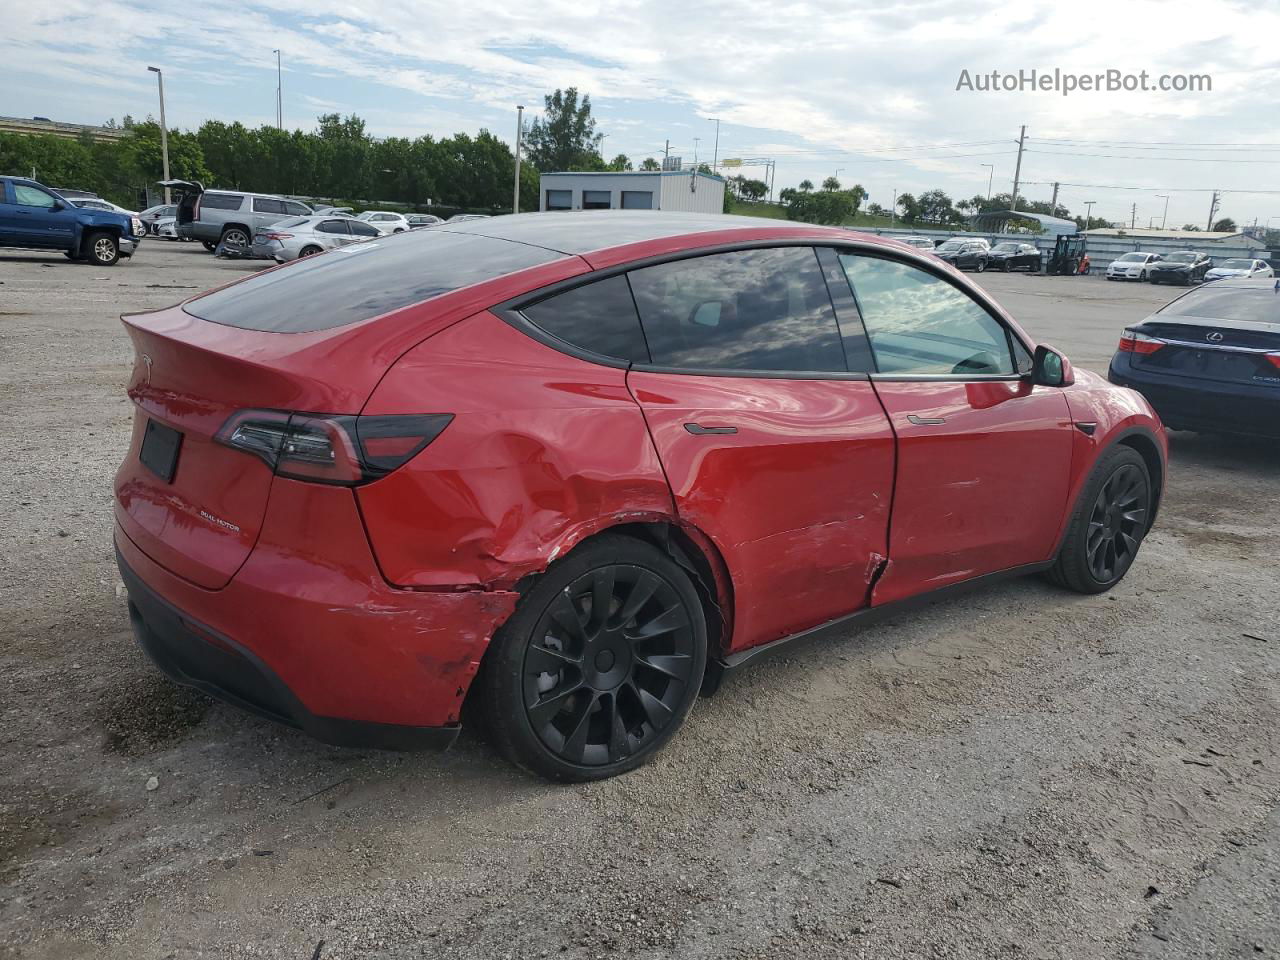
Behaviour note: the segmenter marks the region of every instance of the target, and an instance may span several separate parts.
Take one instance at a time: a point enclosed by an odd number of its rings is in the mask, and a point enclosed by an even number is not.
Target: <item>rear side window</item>
[[[691,369],[816,373],[848,371],[831,300],[814,250],[806,246],[728,252],[656,265],[632,271],[629,278],[654,365]]]
[[[285,204],[280,200],[270,198],[256,197],[253,200],[253,208],[254,212],[262,213],[281,214],[286,213]]]
[[[243,195],[211,193],[207,192],[200,196],[199,202],[202,209],[214,209],[239,210],[244,200]]]
[[[328,256],[303,259],[282,269],[260,273],[238,283],[188,302],[183,308],[189,314],[213,322],[246,329],[286,333],[303,333],[348,325],[515,272],[563,258],[563,254],[538,247],[475,235],[432,231],[414,231],[387,238],[337,248]]]
[[[620,275],[572,289],[524,308],[521,312],[540,329],[571,345],[608,357],[637,362],[649,362],[649,356],[626,278]]]

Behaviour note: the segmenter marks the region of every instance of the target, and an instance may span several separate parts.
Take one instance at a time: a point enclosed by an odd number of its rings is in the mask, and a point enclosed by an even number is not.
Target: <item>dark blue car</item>
[[[1223,279],[1189,291],[1135,326],[1125,329],[1109,369],[1110,382],[1136,389],[1148,399],[1168,428],[1280,438],[1280,282],[1273,278],[1249,279]]]
[[[33,180],[16,177],[0,177],[0,248],[16,248],[60,250],[70,259],[87,261],[100,266],[114,265],[120,257],[132,256],[145,232],[140,218],[109,211],[77,207],[51,189]]]

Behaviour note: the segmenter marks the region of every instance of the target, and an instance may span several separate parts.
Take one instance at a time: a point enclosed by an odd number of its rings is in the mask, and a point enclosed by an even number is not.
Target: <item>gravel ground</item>
[[[29,253],[0,256],[0,427],[11,462],[0,509],[0,958],[389,957],[997,958],[1167,958],[1259,956],[1280,952],[1280,583],[1274,545],[1280,536],[1276,446],[1176,433],[1167,502],[1134,570],[1111,595],[1081,598],[1034,579],[1010,583],[826,642],[744,673],[697,706],[686,727],[656,762],[623,778],[591,786],[550,786],[515,773],[471,734],[441,757],[335,750],[175,687],[150,668],[132,640],[111,553],[110,480],[127,441],[131,411],[123,392],[131,354],[117,314],[164,305],[247,269],[211,258],[197,246],[147,242],[137,260],[104,270]],[[1038,336],[1067,350],[1080,366],[1103,370],[1122,324],[1139,319],[1171,291],[1096,279],[986,275],[980,280]]]

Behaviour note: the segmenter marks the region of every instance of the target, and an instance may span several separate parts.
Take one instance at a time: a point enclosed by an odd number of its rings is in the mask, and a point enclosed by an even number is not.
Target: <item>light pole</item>
[[[720,122],[721,122],[719,118],[713,118],[716,126],[715,131],[715,144],[713,154],[713,165],[712,167],[713,173],[718,173],[718,142]]]
[[[989,178],[987,200],[991,199],[993,177],[994,171],[994,164],[984,163],[980,165],[989,169]]]
[[[836,168],[833,175],[833,179],[838,183],[838,177],[839,173],[843,171],[844,168]]]
[[[523,105],[517,105],[517,134],[515,150],[515,171],[513,197],[513,213],[519,213],[520,187],[520,172],[523,125],[522,121]]]
[[[1162,224],[1161,228],[1162,230],[1167,228],[1167,212],[1169,200],[1169,195],[1154,195],[1158,198],[1162,198],[1166,201],[1162,218]]]
[[[148,66],[148,71],[157,73],[159,94],[160,114],[160,122],[162,146],[162,165],[163,179],[167,182],[170,178],[167,142],[167,133],[162,70],[153,66]],[[171,195],[170,188],[166,185],[164,189],[164,201],[167,206],[171,203]]]
[[[282,80],[281,51],[278,49],[273,50],[277,57],[277,73],[278,77],[277,94],[277,128],[282,130]]]
[[[1085,230],[1090,229],[1091,217],[1091,210],[1096,201],[1085,201],[1086,209],[1086,219]]]

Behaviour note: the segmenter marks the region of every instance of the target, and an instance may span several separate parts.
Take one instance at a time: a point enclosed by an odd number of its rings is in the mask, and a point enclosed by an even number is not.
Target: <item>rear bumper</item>
[[[303,730],[326,742],[397,747],[444,745],[457,733],[462,703],[493,633],[514,609],[517,594],[507,591],[402,589],[389,586],[378,571],[349,490],[276,478],[269,510],[253,550],[225,587],[205,590],[159,565],[117,525],[114,538],[139,640],[159,666],[178,681]]]
[[[263,717],[303,730],[317,740],[339,746],[400,750],[447,749],[457,737],[461,726],[423,727],[357,721],[313,714],[275,673],[248,648],[190,619],[147,586],[130,567],[116,549],[117,564],[129,595],[129,615],[135,637],[156,666],[175,681]]]
[[[1136,390],[1150,402],[1168,428],[1280,438],[1280,386],[1238,384],[1167,375],[1135,368],[1126,354],[1117,354],[1112,361],[1107,375],[1110,382]]]

